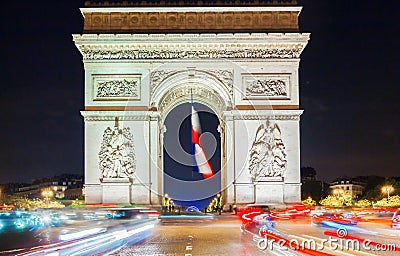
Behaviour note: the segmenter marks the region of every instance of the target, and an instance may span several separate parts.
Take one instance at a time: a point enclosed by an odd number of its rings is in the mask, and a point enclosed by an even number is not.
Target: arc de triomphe
[[[122,2],[118,4],[87,2],[81,10],[84,17],[84,34],[73,35],[73,39],[83,58],[85,74],[85,109],[81,111],[85,124],[85,203],[125,203],[160,204],[163,193],[163,135],[166,128],[164,122],[167,114],[175,107],[190,100],[192,91],[193,101],[204,104],[214,111],[220,121],[219,129],[221,138],[221,187],[225,204],[258,203],[294,203],[300,201],[300,153],[299,122],[302,112],[299,108],[299,88],[298,71],[301,53],[309,39],[309,33],[299,33],[298,19],[301,9],[294,1],[279,1],[271,0],[261,3],[254,1],[245,6],[232,2],[218,1],[207,6],[172,4],[166,1],[156,6],[151,6],[138,2]]]

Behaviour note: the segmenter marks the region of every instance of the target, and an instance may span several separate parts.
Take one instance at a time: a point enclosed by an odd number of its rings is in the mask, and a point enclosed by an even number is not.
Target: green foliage
[[[336,196],[330,195],[320,201],[319,203],[324,206],[338,207],[347,206],[353,206],[353,203],[354,199],[350,194],[346,193],[345,193],[338,196]]]
[[[360,200],[359,200],[354,204],[358,207],[370,207],[372,205],[371,201],[370,201],[367,199],[362,199]]]
[[[72,202],[69,206],[71,208],[79,208],[84,207],[87,205],[83,202],[85,201],[78,200],[76,200]]]
[[[311,207],[316,205],[316,201],[314,200],[310,197],[308,197],[308,198],[302,201],[302,204],[306,206],[310,206]]]
[[[396,208],[400,208],[400,196],[398,195],[394,196],[390,196],[388,201],[388,198],[383,198],[385,199],[380,200],[373,204],[373,207],[385,207]]]
[[[26,197],[13,197],[11,200],[14,205],[19,209],[32,210],[40,208],[63,208],[66,206],[56,201],[47,201],[39,199],[30,199]]]

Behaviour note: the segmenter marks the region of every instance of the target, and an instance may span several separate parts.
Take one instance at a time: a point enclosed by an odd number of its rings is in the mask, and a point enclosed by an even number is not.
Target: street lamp
[[[382,187],[382,193],[387,193],[387,199],[389,202],[389,197],[391,192],[395,191],[394,190],[393,186],[389,185]]]
[[[46,202],[46,208],[48,208],[49,204],[50,197],[52,197],[53,193],[51,190],[43,190],[42,192],[42,196],[43,196]]]

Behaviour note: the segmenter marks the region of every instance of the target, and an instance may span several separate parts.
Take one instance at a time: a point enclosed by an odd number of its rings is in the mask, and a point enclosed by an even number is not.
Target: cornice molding
[[[161,116],[158,112],[150,111],[142,113],[134,111],[81,111],[81,115],[84,117],[84,121],[114,121],[117,116],[119,121],[148,121],[152,120],[157,119]]]
[[[246,42],[253,44],[256,43],[306,43],[310,38],[310,33],[216,33],[203,33],[199,34],[193,33],[175,33],[173,34],[81,34],[74,34],[73,37],[74,42],[78,45],[86,44],[101,45],[101,44],[136,45],[141,42],[147,44],[155,43],[160,48],[162,47],[158,44],[163,42],[166,43],[171,42],[185,44],[189,43],[196,44],[200,42],[207,42],[215,44],[215,40],[218,40],[219,44],[222,42],[225,43],[234,43],[238,45],[242,44]]]
[[[245,111],[233,110],[232,112],[233,116],[233,120],[288,120],[299,121],[300,117],[303,112],[303,110],[281,110],[277,111],[269,110],[255,110]]]
[[[252,34],[133,34],[129,35],[125,34],[118,34],[114,35],[108,34],[92,35],[94,34],[73,35],[73,40],[80,51],[84,60],[115,60],[166,59],[188,59],[192,58],[201,59],[252,59],[256,58],[267,59],[298,59],[309,39],[310,34],[290,33],[254,33]]]
[[[233,110],[231,111],[223,111],[222,118],[227,121],[238,120],[293,120],[297,121],[300,120],[300,117],[304,110],[281,110],[277,111],[269,110],[253,110],[247,111]],[[121,121],[151,121],[158,120],[161,116],[160,112],[156,111],[148,111],[144,113],[139,113],[135,111],[81,111],[81,115],[83,116],[85,121],[114,121],[116,116]]]

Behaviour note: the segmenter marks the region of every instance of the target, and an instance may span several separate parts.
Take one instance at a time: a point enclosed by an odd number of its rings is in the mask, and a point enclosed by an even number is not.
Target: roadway
[[[136,223],[142,220],[118,220],[110,219],[78,222],[62,227],[49,227],[30,232],[5,233],[1,235],[0,243],[3,251],[0,255],[14,255],[19,253],[24,256],[24,250],[8,251],[6,250],[21,248],[29,248],[41,245],[50,245],[55,243],[58,251],[59,235],[67,230],[71,232],[102,227],[111,227],[107,232],[97,235],[99,239],[93,246],[100,253],[96,255],[136,255],[140,256],[153,255],[174,256],[221,255],[233,256],[240,255],[304,255],[295,250],[290,250],[268,239],[269,247],[261,251],[258,242],[262,237],[258,236],[258,228],[250,225],[246,230],[241,230],[241,222],[237,216],[225,213],[220,216],[216,215],[214,219],[197,219],[193,220],[169,219],[162,219],[146,233],[138,233],[132,228],[141,229]],[[277,220],[274,227],[276,232],[289,240],[301,244],[305,241],[314,241],[318,251],[333,255],[357,255],[361,256],[382,255],[399,255],[400,251],[391,251],[377,252],[371,245],[371,249],[366,249],[361,246],[360,250],[346,249],[337,242],[332,245],[323,242],[329,237],[325,232],[336,230],[310,224],[310,217],[301,217],[288,220]],[[386,244],[395,244],[400,247],[400,230],[393,230],[385,223],[361,222],[354,226],[362,230],[349,234],[368,240]],[[74,251],[68,250],[58,255],[70,255],[72,251],[77,255],[92,255],[88,253],[82,254],[80,250],[88,245],[85,240],[78,239],[76,243],[69,245],[77,247]],[[127,239],[123,238],[130,233],[140,235],[134,239]],[[123,222],[133,223],[129,226],[124,226]],[[129,230],[129,232],[121,231],[119,227]],[[101,241],[109,241],[109,245]],[[96,240],[91,240],[93,244]]]
[[[112,255],[135,255],[139,256],[156,255],[174,256],[221,255],[256,255],[303,255],[298,251],[279,246],[279,244],[270,245],[267,249],[263,250],[259,249],[256,239],[258,229],[248,230],[242,233],[240,230],[241,223],[237,216],[225,214],[211,221],[181,222],[163,222],[156,226],[150,238],[138,244],[132,245],[126,245]],[[311,226],[309,217],[290,220],[279,220],[275,222],[275,228],[284,235],[287,239],[297,242],[301,245],[304,240],[315,241],[317,251],[323,252],[332,255],[359,255],[363,256],[380,255],[399,255],[400,251],[385,251],[379,252],[375,250],[373,246],[369,246],[370,249],[363,247],[361,242],[360,249],[349,247],[348,249],[340,244],[341,239],[336,240],[331,245],[326,242],[322,242],[329,237],[324,232],[333,230],[317,226]],[[374,234],[361,234],[355,233],[357,236],[382,243],[400,245],[400,231],[392,230],[388,227],[382,224],[366,223],[360,223],[356,226],[376,233]]]
[[[136,256],[164,255],[168,256],[177,255],[187,256],[198,255],[255,255],[267,255],[258,249],[256,242],[253,241],[251,236],[243,236],[240,231],[240,222],[237,216],[227,214],[217,217],[213,220],[189,222],[180,222],[170,221],[162,222],[154,228],[153,235],[149,239],[135,245],[127,245],[111,255],[127,255]]]

